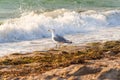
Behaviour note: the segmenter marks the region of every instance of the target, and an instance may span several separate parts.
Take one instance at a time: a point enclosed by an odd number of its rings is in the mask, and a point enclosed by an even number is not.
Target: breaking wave
[[[46,12],[38,14],[34,12],[33,12],[26,14],[25,13],[19,18],[11,19],[6,21],[1,25],[0,26],[0,43],[11,42],[21,41],[30,40],[40,39],[50,37],[51,34],[48,31],[48,29],[55,29],[56,33],[57,34],[61,35],[76,34],[84,33],[86,34],[90,32],[94,32],[102,29],[106,29],[110,27],[120,27],[120,10],[119,10],[101,11],[103,12],[91,10],[85,11],[80,13],[75,11],[71,11],[64,9],[59,9],[54,11],[48,12]]]

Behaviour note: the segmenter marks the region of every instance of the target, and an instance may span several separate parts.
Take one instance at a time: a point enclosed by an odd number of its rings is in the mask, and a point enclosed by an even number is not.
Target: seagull
[[[66,43],[71,44],[72,42],[57,34],[55,34],[55,29],[49,29],[51,30],[47,30],[51,32],[52,36],[53,43],[54,41],[56,43],[56,47],[57,47],[57,43],[63,43],[61,44]]]

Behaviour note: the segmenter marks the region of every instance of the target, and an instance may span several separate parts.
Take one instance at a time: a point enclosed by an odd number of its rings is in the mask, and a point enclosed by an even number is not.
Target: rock
[[[101,80],[120,80],[120,67],[118,68],[112,67],[114,68],[107,68],[102,70],[98,76],[98,79]]]
[[[94,46],[89,46],[79,47],[75,46],[63,47],[58,50],[50,50],[46,52],[43,52],[37,51],[29,54],[27,53],[23,55],[22,55],[15,53],[15,54],[0,58],[0,80],[120,80],[120,49],[120,42],[109,42],[103,44],[107,44],[103,46],[102,44],[97,43],[91,44]]]
[[[107,55],[111,55],[112,56],[116,55],[116,53],[111,51],[107,51],[105,54]]]

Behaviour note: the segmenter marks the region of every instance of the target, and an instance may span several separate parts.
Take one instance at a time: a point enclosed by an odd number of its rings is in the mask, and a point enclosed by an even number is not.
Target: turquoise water
[[[21,13],[31,11],[35,11],[42,12],[47,10],[51,10],[58,9],[62,8],[75,10],[80,9],[113,9],[120,8],[120,0],[0,0],[0,20],[9,19],[7,18],[12,18],[20,16]]]

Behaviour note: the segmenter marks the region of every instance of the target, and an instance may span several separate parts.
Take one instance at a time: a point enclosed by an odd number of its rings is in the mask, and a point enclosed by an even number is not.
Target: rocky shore
[[[23,54],[19,53],[14,53],[10,55],[5,56],[0,58],[0,80],[120,80],[120,41],[106,41],[108,42],[103,42],[89,43],[83,46],[63,46],[57,49],[51,49],[47,51],[37,51],[30,53]]]

